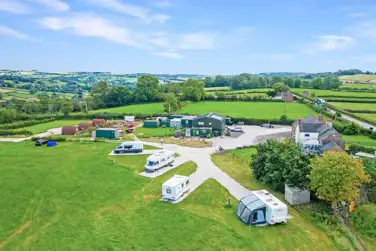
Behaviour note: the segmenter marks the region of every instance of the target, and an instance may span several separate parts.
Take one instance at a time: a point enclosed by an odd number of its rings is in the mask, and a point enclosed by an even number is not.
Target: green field
[[[365,89],[376,90],[376,83],[374,84],[369,84],[353,83],[342,83],[342,86],[339,88],[346,88],[361,89]]]
[[[324,229],[318,228],[302,214],[289,207],[289,213],[295,217],[286,224],[270,227],[249,227],[240,222],[235,213],[235,208],[224,208],[225,202],[230,196],[225,189],[212,179],[208,181],[181,203],[174,205],[160,201],[161,184],[175,174],[190,175],[195,169],[195,165],[190,162],[155,179],[148,179],[137,175],[144,164],[147,156],[107,156],[116,145],[109,143],[61,143],[55,148],[34,147],[31,141],[17,144],[0,143],[1,163],[0,188],[3,193],[0,197],[0,249],[5,250],[167,250],[297,250],[349,250],[348,243],[337,236],[329,236]],[[241,166],[245,182],[252,180],[248,166]],[[236,205],[236,200],[232,198],[232,205]]]
[[[284,113],[284,108],[286,107],[286,111],[287,117],[291,119],[295,119],[301,116],[305,117],[309,114],[316,114],[313,110],[303,104],[297,103],[287,103],[286,105],[282,102],[212,102],[209,101],[205,102],[192,103],[183,108],[179,113],[194,114],[202,114],[210,112],[215,112],[225,116],[228,116],[236,118],[246,118],[269,119],[279,119]]]
[[[350,103],[338,102],[334,102],[330,104],[339,109],[346,110],[365,110],[376,111],[376,103]]]
[[[212,87],[204,88],[204,91],[211,91],[209,92],[216,91],[229,91],[230,89],[230,87],[226,86],[222,86],[224,87]]]
[[[375,123],[376,123],[376,113],[352,113],[355,115],[361,118],[369,120]]]
[[[104,109],[92,111],[91,113],[105,113],[103,112],[110,113],[117,113],[138,114],[145,114],[149,115],[156,114],[162,114],[164,113],[163,108],[163,103],[149,103],[147,104],[141,104],[125,106],[121,107]]]
[[[358,206],[350,219],[351,224],[353,228],[357,231],[357,234],[361,237],[363,245],[369,250],[376,251],[376,231],[375,227],[376,217],[376,204],[369,204],[367,205],[362,205]]]
[[[347,145],[355,144],[368,147],[376,147],[376,140],[373,139],[368,136],[362,135],[343,135],[343,139]]]
[[[34,134],[44,133],[45,132],[49,129],[58,128],[64,126],[72,126],[77,125],[81,122],[87,122],[83,120],[58,120],[56,121],[50,122],[36,125],[27,127],[20,128],[17,130],[26,130],[30,131]]]
[[[311,93],[315,93],[317,98],[322,97],[332,96],[349,97],[363,97],[376,98],[376,93],[368,92],[356,92],[342,91],[322,90],[312,89],[296,88],[292,88],[291,91],[299,94],[303,95],[305,91],[308,91],[309,95],[313,94]]]
[[[368,82],[376,79],[376,75],[368,74],[355,74],[357,75],[353,75],[339,76],[340,80],[345,81],[351,81],[364,82]]]

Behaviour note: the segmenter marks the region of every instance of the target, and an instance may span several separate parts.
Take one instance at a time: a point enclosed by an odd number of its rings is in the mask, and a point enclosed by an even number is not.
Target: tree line
[[[298,88],[321,89],[336,89],[340,87],[341,83],[338,77],[332,74],[323,77],[321,76],[312,78],[296,77],[297,78],[276,76],[268,77],[260,77],[247,73],[243,73],[236,76],[225,76],[217,75],[215,78],[207,77],[203,80],[206,87],[228,87],[233,90],[238,90],[260,88],[268,88],[272,87],[275,83],[283,83],[291,88]]]

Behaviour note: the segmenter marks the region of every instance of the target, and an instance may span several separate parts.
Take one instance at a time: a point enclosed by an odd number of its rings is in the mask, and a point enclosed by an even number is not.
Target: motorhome
[[[182,196],[187,192],[189,191],[190,184],[190,180],[189,177],[180,175],[174,175],[173,177],[164,183],[163,182],[162,189],[162,199],[168,201],[174,201],[178,199]]]
[[[159,169],[169,165],[172,165],[174,161],[174,152],[166,150],[162,150],[148,157],[146,163],[145,167],[145,171],[149,172],[153,172],[158,170]]]
[[[117,147],[114,151],[115,154],[128,153],[139,153],[143,151],[143,143],[141,142],[123,142],[122,144]]]

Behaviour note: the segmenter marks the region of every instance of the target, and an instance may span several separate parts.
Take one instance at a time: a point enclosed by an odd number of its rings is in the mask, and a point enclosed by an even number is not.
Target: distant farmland
[[[376,83],[376,75],[362,74],[355,74],[357,75],[353,75],[341,76],[340,79],[341,81],[346,82],[350,82],[367,83]]]

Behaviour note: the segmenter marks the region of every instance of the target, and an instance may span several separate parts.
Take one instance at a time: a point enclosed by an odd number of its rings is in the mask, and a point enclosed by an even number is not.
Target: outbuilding
[[[145,120],[143,124],[143,127],[146,128],[158,128],[160,124],[158,120]]]
[[[130,123],[134,123],[135,119],[135,116],[125,116],[124,119],[125,122]]]
[[[185,195],[183,194],[189,191],[190,184],[190,181],[189,177],[180,175],[174,175],[174,176],[164,183],[162,185],[162,199],[168,201],[174,201]]]
[[[106,120],[105,122],[105,119],[100,119],[96,118],[92,120],[92,125],[95,126],[99,126],[105,124]]]
[[[299,188],[295,186],[290,186],[286,184],[285,185],[285,200],[290,203],[288,204],[295,205],[306,204],[310,202],[310,191],[308,190],[303,188]]]
[[[77,131],[77,126],[66,126],[62,127],[62,135],[75,135]]]
[[[290,103],[294,102],[294,97],[292,93],[288,92],[287,92],[285,93],[284,93],[282,97],[285,102]]]
[[[212,131],[216,131],[222,133],[222,132],[225,128],[226,124],[226,117],[224,117],[218,114],[214,113],[210,113],[198,116],[194,119],[192,124],[192,128],[200,129],[204,129],[211,128]]]
[[[171,119],[170,122],[170,127],[173,128],[177,128],[175,129],[181,128],[181,119],[177,118],[173,118],[175,119]]]
[[[80,124],[79,122],[78,129],[78,130],[83,131],[81,130],[85,130],[93,126],[92,122],[81,122]]]
[[[195,116],[185,116],[181,119],[181,123],[182,127],[187,128],[192,128],[193,122],[193,120],[197,117]]]
[[[94,139],[98,138],[113,139],[119,139],[120,137],[120,133],[119,129],[115,128],[99,128],[94,132],[93,133],[94,137],[93,137]]]
[[[273,225],[277,223],[283,223],[287,222],[288,214],[288,209],[286,205],[266,190],[260,190],[258,191],[253,191],[248,195],[241,199],[237,207],[236,213],[239,219],[244,223],[248,225],[264,225],[266,224]]]

